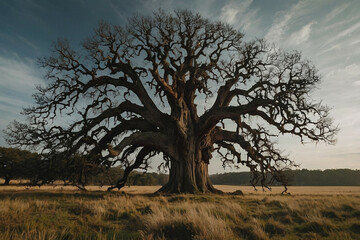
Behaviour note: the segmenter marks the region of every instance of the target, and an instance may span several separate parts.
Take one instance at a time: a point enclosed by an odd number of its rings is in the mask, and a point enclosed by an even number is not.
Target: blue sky
[[[287,137],[279,139],[279,148],[283,149],[303,168],[313,169],[344,168],[360,169],[360,16],[358,12],[360,8],[360,1],[314,0],[247,0],[241,1],[193,0],[189,1],[171,0],[96,1],[74,0],[53,1],[47,0],[0,0],[0,130],[5,129],[7,124],[14,119],[23,119],[20,113],[22,108],[32,104],[31,95],[35,92],[34,85],[44,83],[42,70],[38,66],[35,59],[48,55],[51,42],[59,38],[68,38],[75,46],[90,35],[100,19],[116,24],[126,24],[126,19],[135,13],[150,14],[160,8],[168,11],[187,8],[198,12],[212,20],[223,20],[246,34],[246,39],[264,38],[282,48],[300,50],[306,58],[311,59],[318,68],[322,76],[322,84],[313,93],[313,99],[322,99],[324,103],[332,107],[332,116],[341,129],[336,146],[321,144],[309,144],[301,145],[298,138]],[[209,169],[210,173],[223,172],[219,163],[214,160]],[[0,136],[0,146],[6,145],[1,131]]]

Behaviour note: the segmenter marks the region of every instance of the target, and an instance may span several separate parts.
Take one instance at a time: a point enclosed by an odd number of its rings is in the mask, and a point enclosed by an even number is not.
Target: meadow
[[[224,191],[229,192],[241,189],[245,195],[210,195],[206,194],[196,195],[151,195],[160,186],[138,187],[125,187],[122,191],[106,192],[104,187],[90,187],[88,192],[81,192],[72,187],[48,186],[38,187],[10,186],[0,186],[0,239],[185,239],[360,239],[360,187],[289,187],[290,195],[280,195],[281,188],[274,188],[272,192],[254,191],[252,187],[240,186],[216,186]]]

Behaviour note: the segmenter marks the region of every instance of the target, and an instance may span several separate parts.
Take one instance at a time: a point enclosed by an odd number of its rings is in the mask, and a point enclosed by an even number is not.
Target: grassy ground
[[[308,188],[297,189],[294,194],[283,196],[277,194],[245,192],[245,196],[221,195],[184,195],[154,196],[141,194],[138,187],[137,194],[97,191],[91,191],[84,193],[74,190],[49,187],[24,190],[19,187],[0,187],[0,239],[180,239],[360,239],[360,193],[359,188],[333,188],[329,187],[317,188],[310,194]],[[136,192],[133,188],[127,188],[128,192]],[[142,187],[143,192],[153,188]]]

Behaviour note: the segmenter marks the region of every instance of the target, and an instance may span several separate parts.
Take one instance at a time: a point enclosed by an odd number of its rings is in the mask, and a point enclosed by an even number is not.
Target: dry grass
[[[345,195],[352,194],[360,194],[360,186],[290,186],[287,191],[293,195],[323,195],[336,194]],[[256,192],[252,186],[240,186],[220,185],[216,185],[215,187],[225,192],[233,192],[240,189],[247,194],[258,194],[262,195],[267,194],[280,194],[284,189],[280,186],[274,186],[271,191],[268,190],[264,191],[259,187]]]
[[[352,195],[356,194],[360,195],[360,186],[290,186],[288,191],[293,195],[331,195],[335,194],[342,195]],[[38,187],[33,186],[31,187],[22,185],[19,183],[25,183],[25,181],[14,180],[12,185],[6,186],[0,186],[0,191],[12,191],[10,192],[18,191],[31,190],[48,192],[53,191],[59,192],[60,191],[78,191],[79,189],[73,186],[63,186],[59,181],[58,185],[50,185]],[[268,195],[279,194],[283,191],[283,187],[277,186],[272,187],[272,191],[268,190],[264,191],[259,187],[256,192],[252,186],[243,186],[221,185],[215,185],[216,188],[225,192],[233,192],[237,190],[240,190],[246,194],[251,194]],[[156,192],[161,186],[127,186],[123,188],[122,187],[121,191],[129,194],[150,194]],[[109,186],[86,186],[87,190],[92,191],[106,191]]]
[[[71,188],[50,187],[32,188],[26,190],[22,187],[0,187],[0,239],[182,239],[360,239],[360,193],[359,188],[353,187],[340,188],[336,187],[316,187],[290,188],[292,195],[283,196],[277,193],[247,191],[247,187],[235,187],[225,186],[221,189],[225,191],[243,190],[245,196],[221,195],[181,195],[157,196],[138,194],[143,193],[153,192],[159,187],[137,187],[125,188],[125,193],[97,191],[91,191],[83,193]]]

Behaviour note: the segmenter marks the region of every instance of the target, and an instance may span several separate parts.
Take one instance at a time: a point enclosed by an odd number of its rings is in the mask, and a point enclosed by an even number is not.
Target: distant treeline
[[[166,184],[168,180],[168,174],[157,173],[151,172],[152,173],[146,172],[147,173],[134,171],[130,173],[127,181],[127,185],[146,186],[162,185]],[[87,185],[113,185],[123,176],[124,172],[123,168],[118,167],[114,167],[106,171],[90,177]]]
[[[120,166],[108,168],[98,166],[94,167],[83,156],[76,154],[68,159],[61,155],[56,155],[46,158],[36,153],[32,153],[28,151],[12,148],[8,148],[0,147],[0,178],[4,179],[4,185],[9,184],[12,179],[28,179],[31,185],[39,185],[48,183],[52,183],[57,180],[63,181],[64,183],[83,187],[87,185],[113,185],[124,176],[124,171]],[[317,170],[309,170],[303,169],[285,171],[288,181],[287,185],[300,186],[360,186],[360,170],[341,169]],[[226,173],[210,175],[210,178],[213,184],[222,185],[251,185],[250,181],[252,177],[250,172],[234,172],[230,173]],[[127,185],[163,185],[167,183],[168,179],[168,174],[134,172],[129,175]]]
[[[301,169],[303,170],[290,170],[285,172],[286,175],[289,181],[288,185],[297,186],[360,186],[360,170],[342,169],[314,170]],[[213,184],[220,185],[250,185],[251,173],[249,172],[233,172],[231,173],[226,173],[210,175],[210,178]],[[167,174],[132,172],[127,183],[130,185],[142,185],[146,186],[151,185],[163,185],[167,182],[168,178]],[[90,183],[97,185],[106,185],[113,184],[116,179],[123,174],[123,170],[119,168],[113,168],[107,173],[108,177],[100,175],[92,177]],[[276,181],[273,185],[277,185]]]
[[[51,155],[42,155],[25,150],[13,148],[0,147],[0,184],[8,185],[14,179],[28,180],[28,185],[35,185],[50,184],[56,181],[63,181],[64,185],[75,185],[82,189],[88,185],[113,185],[124,176],[124,170],[120,167],[113,167],[95,166],[89,162],[87,158],[85,158],[79,154],[75,154],[69,157],[61,154]],[[167,183],[168,179],[168,175],[155,173],[143,173],[134,171],[129,174],[127,185],[163,185]]]
[[[285,175],[286,175],[289,181],[288,185],[299,186],[360,186],[360,170],[342,169],[328,169],[323,171],[321,170],[311,170],[303,169],[301,170],[291,170],[285,171]],[[222,185],[250,185],[251,173],[249,172],[233,172],[231,173],[227,173],[211,175],[210,178],[213,184]]]

